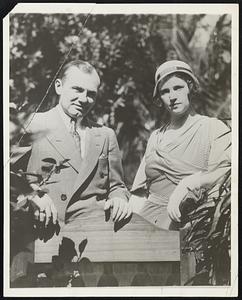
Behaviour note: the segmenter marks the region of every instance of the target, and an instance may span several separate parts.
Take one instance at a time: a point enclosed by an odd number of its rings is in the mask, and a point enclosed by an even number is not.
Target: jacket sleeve
[[[108,127],[109,143],[108,151],[109,169],[109,193],[108,198],[119,197],[126,199],[128,201],[129,197],[129,193],[124,183],[123,178],[124,178],[123,173],[122,162],[121,153],[118,144],[116,136],[113,130],[109,128]]]
[[[31,154],[32,148],[32,144],[34,136],[30,124],[31,126],[31,119],[33,116],[33,114],[29,116],[29,117],[23,126],[24,129],[22,137],[21,146],[17,145],[12,147],[11,152],[10,161],[11,167],[15,170],[21,169],[25,171],[27,170],[28,162]]]

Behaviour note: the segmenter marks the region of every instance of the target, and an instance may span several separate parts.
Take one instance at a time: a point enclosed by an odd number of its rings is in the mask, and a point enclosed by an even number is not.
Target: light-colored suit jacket
[[[121,155],[115,134],[112,129],[97,124],[87,120],[86,136],[85,141],[85,155],[82,159],[80,153],[77,149],[73,138],[68,131],[56,107],[52,109],[43,113],[37,113],[34,117],[29,127],[31,133],[45,133],[33,142],[31,154],[27,168],[28,172],[36,172],[41,174],[45,174],[45,168],[49,164],[42,159],[53,159],[58,163],[64,159],[68,159],[63,168],[59,172],[53,174],[48,182],[44,187],[48,189],[48,194],[53,200],[58,212],[58,220],[65,223],[80,217],[87,217],[90,210],[103,209],[103,205],[99,204],[112,197],[119,197],[128,199],[128,192],[123,181],[123,172],[122,168]]]

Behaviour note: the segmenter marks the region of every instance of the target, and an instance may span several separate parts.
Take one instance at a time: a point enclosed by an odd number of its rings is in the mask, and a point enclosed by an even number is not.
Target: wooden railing
[[[63,263],[69,271],[78,273],[78,282],[75,286],[136,286],[141,285],[145,286],[150,285],[156,286],[171,285],[182,285],[190,277],[194,267],[190,265],[192,260],[181,254],[181,233],[178,231],[173,231],[163,230],[151,224],[136,214],[133,214],[132,218],[125,223],[114,224],[111,220],[105,221],[104,216],[92,216],[74,222],[63,227],[59,234],[54,236],[49,240],[45,242],[41,240],[35,241],[35,250],[34,261],[38,268],[38,272],[44,271],[50,263],[55,264],[59,261]]]

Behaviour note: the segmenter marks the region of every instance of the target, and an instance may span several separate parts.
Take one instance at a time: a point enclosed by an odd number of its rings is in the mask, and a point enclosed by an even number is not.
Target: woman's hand
[[[180,211],[179,206],[181,202],[185,197],[187,195],[188,191],[187,187],[183,184],[180,185],[180,182],[178,185],[170,196],[167,208],[168,214],[171,219],[176,222],[180,222],[181,215]]]
[[[189,191],[190,190],[194,191],[192,190],[199,189],[201,186],[201,182],[200,178],[201,172],[194,174],[185,178],[179,182],[179,183],[171,195],[169,199],[169,200],[167,208],[168,214],[171,219],[176,222],[180,222],[181,217],[181,213],[179,208],[180,204],[184,199]]]

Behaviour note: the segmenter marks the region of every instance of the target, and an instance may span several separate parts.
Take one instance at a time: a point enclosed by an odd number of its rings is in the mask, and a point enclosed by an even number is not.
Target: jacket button
[[[61,200],[64,201],[67,199],[67,195],[65,194],[61,194]]]

